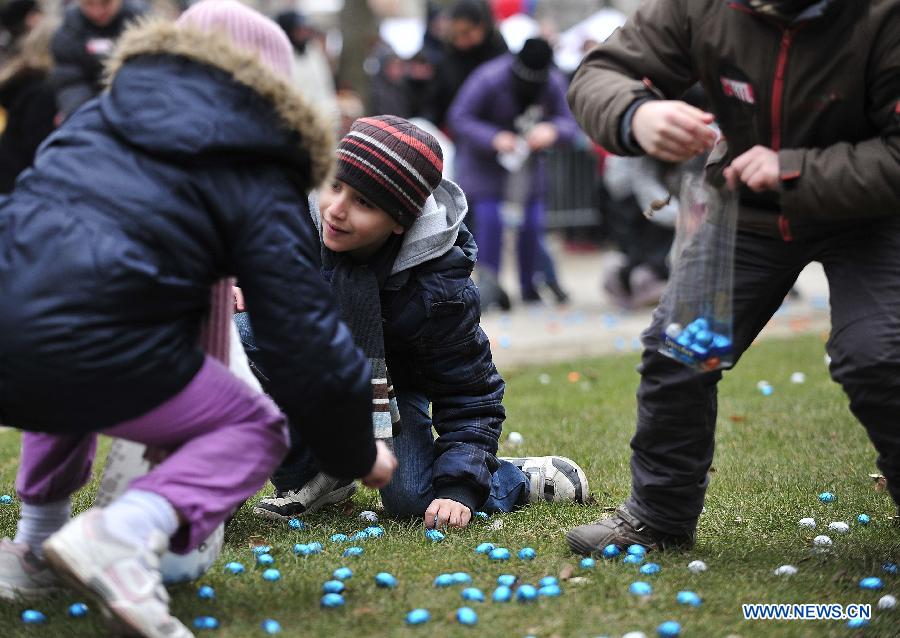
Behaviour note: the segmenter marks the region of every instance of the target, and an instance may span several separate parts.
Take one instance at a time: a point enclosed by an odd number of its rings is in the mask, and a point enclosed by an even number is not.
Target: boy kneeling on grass
[[[377,439],[389,439],[400,466],[390,484],[380,491],[386,512],[399,517],[423,517],[426,527],[466,527],[474,511],[504,512],[530,502],[567,500],[583,503],[589,494],[585,473],[571,460],[557,456],[505,459],[495,457],[505,413],[502,402],[505,385],[493,363],[488,339],[480,327],[480,295],[470,276],[476,261],[476,246],[463,221],[467,208],[464,192],[455,184],[442,178],[442,152],[434,137],[404,119],[389,115],[358,119],[337,147],[337,173],[330,185],[310,197],[310,214],[321,238],[321,271],[336,295],[341,315],[373,367],[373,423]],[[334,479],[320,471],[306,444],[294,429],[292,450],[272,478],[277,494],[261,501],[253,510],[258,516],[280,519],[294,517],[350,497],[356,488],[352,481]],[[251,362],[256,354],[246,315],[236,316]],[[266,386],[266,371],[256,366]]]

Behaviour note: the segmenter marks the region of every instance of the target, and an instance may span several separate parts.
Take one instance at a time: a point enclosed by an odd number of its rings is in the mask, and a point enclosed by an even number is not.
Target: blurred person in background
[[[57,106],[63,118],[67,117],[83,104],[100,93],[102,86],[102,72],[104,62],[113,49],[115,42],[123,31],[127,23],[143,14],[146,9],[136,0],[79,0],[66,9],[62,24],[52,40],[52,53],[55,62],[52,77],[56,92]]]
[[[333,72],[321,41],[321,33],[309,23],[305,16],[298,11],[290,10],[278,14],[276,21],[288,37],[293,47],[294,55],[292,77],[294,84],[309,101],[336,122],[340,118]]]
[[[53,131],[56,112],[55,93],[49,79],[52,62],[50,42],[56,25],[51,19],[44,19],[23,37],[17,52],[0,70],[0,104],[6,112],[6,125],[0,138],[0,193],[9,193],[20,173],[32,164],[38,146]]]
[[[44,15],[39,4],[34,0],[11,0],[0,9],[0,29],[2,33],[0,37],[0,49],[4,54],[4,58],[15,53],[21,40],[40,23]]]

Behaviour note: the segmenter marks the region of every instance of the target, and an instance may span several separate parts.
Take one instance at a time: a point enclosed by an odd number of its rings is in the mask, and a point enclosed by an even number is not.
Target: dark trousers
[[[900,218],[860,224],[855,229],[812,240],[789,242],[738,232],[734,272],[734,344],[737,358],[742,354],[778,308],[802,269],[812,261],[822,262],[829,283],[832,331],[827,347],[831,360],[830,373],[848,395],[851,412],[862,422],[878,453],[878,466],[887,479],[891,496],[900,504],[900,334]],[[652,527],[672,533],[694,530],[702,508],[713,456],[719,372],[699,374],[656,352],[665,319],[657,308],[650,327],[643,334],[644,351],[640,368],[641,380],[638,391],[637,428],[631,443],[632,494],[626,505],[641,520]]]

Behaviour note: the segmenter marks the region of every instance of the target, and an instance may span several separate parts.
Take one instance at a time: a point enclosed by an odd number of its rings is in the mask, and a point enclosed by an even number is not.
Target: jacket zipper
[[[783,30],[776,66],[772,89],[771,104],[771,139],[770,146],[773,151],[779,151],[782,143],[782,131],[781,126],[784,85],[784,78],[789,52],[794,36],[795,30],[789,28]],[[784,241],[789,242],[793,240],[789,220],[781,213],[778,222],[780,234]]]

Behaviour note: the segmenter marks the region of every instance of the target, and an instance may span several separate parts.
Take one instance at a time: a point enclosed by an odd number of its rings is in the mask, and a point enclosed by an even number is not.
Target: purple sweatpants
[[[130,488],[153,492],[165,497],[186,522],[171,540],[171,550],[184,553],[196,547],[245,500],[259,490],[288,451],[288,438],[284,417],[272,401],[236,377],[220,362],[208,356],[201,369],[181,392],[146,414],[102,431],[106,435],[141,443],[168,451],[170,455],[147,474],[132,481]],[[88,481],[96,449],[97,433],[89,433],[78,436],[62,436],[24,431],[16,491],[23,503],[36,504],[56,502],[68,497]]]
[[[544,220],[545,206],[543,200],[531,199],[524,208],[524,219],[518,231],[517,256],[519,271],[520,291],[525,298],[535,294],[535,276],[537,272],[541,238],[544,232]],[[480,266],[489,268],[495,275],[499,273],[501,261],[503,236],[503,222],[500,214],[502,201],[488,199],[473,202],[473,212],[475,216],[475,237],[478,248],[478,261]]]

